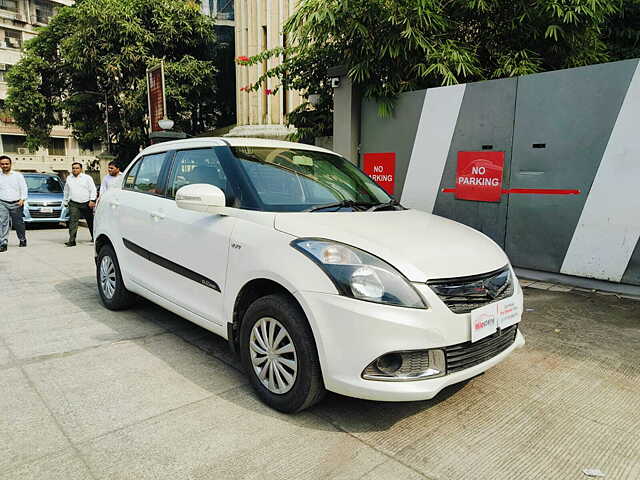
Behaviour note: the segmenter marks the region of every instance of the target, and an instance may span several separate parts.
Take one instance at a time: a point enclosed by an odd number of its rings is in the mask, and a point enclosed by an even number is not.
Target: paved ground
[[[101,307],[95,289],[91,247],[86,230],[82,230],[78,248],[64,248],[65,230],[29,230],[30,247],[18,250],[12,233],[11,249],[0,256],[0,478],[5,479],[270,479],[336,478],[345,479],[584,479],[583,468],[598,468],[610,479],[640,479],[640,302],[597,294],[526,289],[526,314],[522,327],[528,343],[504,363],[466,384],[449,389],[432,401],[398,404],[369,402],[333,395],[312,410],[295,416],[282,415],[263,406],[253,395],[223,340],[147,302],[128,312],[112,313]]]

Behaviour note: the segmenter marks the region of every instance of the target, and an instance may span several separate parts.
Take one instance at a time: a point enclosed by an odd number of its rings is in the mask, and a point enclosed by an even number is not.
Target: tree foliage
[[[604,42],[606,43],[612,59],[623,59],[640,57],[640,0],[624,0],[622,6],[615,15],[609,17],[604,29]]]
[[[108,112],[110,141],[119,157],[126,161],[148,142],[148,133],[145,118],[147,109],[146,70],[164,59],[169,114],[179,128],[192,135],[215,126],[222,106],[216,96],[216,57],[218,53],[212,19],[200,14],[199,5],[191,0],[79,0],[73,7],[62,7],[47,27],[41,29],[38,36],[27,42],[23,58],[9,73],[7,106],[18,124],[27,134],[27,144],[32,150],[47,144],[52,126],[63,122],[72,128],[82,148],[89,148],[98,143],[107,143],[105,117]]]
[[[285,87],[300,90],[306,98],[311,94],[321,94],[321,101],[315,108],[306,103],[290,115],[289,122],[303,127],[299,137],[323,135],[329,132],[329,124],[314,123],[313,118],[322,119],[331,111],[331,89],[327,81],[327,68],[338,65],[345,66],[350,77],[365,97],[377,99],[380,115],[391,115],[395,98],[404,91],[465,82],[520,75],[597,63],[640,55],[638,40],[639,0],[302,0],[296,12],[283,27],[292,47],[264,52],[243,63],[251,65],[273,55],[284,56],[284,62],[264,75],[252,88],[259,89],[267,77],[278,77]]]

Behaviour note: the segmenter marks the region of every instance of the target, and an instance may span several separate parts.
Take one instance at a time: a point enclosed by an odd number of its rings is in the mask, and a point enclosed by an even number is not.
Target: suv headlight
[[[318,264],[334,283],[341,294],[353,298],[372,302],[414,308],[428,308],[428,306],[408,280],[392,266],[378,258],[366,252],[351,246],[327,240],[307,239],[294,240],[291,245],[306,255]]]

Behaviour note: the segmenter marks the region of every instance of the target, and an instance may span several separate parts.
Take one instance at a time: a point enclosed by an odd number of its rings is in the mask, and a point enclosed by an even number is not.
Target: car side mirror
[[[217,214],[222,214],[226,206],[226,200],[224,192],[218,187],[208,184],[192,184],[180,188],[177,192],[175,199],[178,207],[183,209],[206,213]]]

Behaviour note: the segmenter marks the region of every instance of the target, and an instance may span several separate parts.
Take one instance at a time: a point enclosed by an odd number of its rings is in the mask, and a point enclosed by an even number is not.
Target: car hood
[[[58,202],[63,200],[63,193],[28,193],[28,201],[47,202]]]
[[[413,282],[425,282],[432,279],[458,277],[490,272],[506,265],[509,261],[501,248],[485,235],[465,225],[434,215],[413,209],[401,211],[360,212],[309,212],[276,214],[274,226],[278,230],[299,237],[308,237],[330,239],[362,249],[390,263]]]

